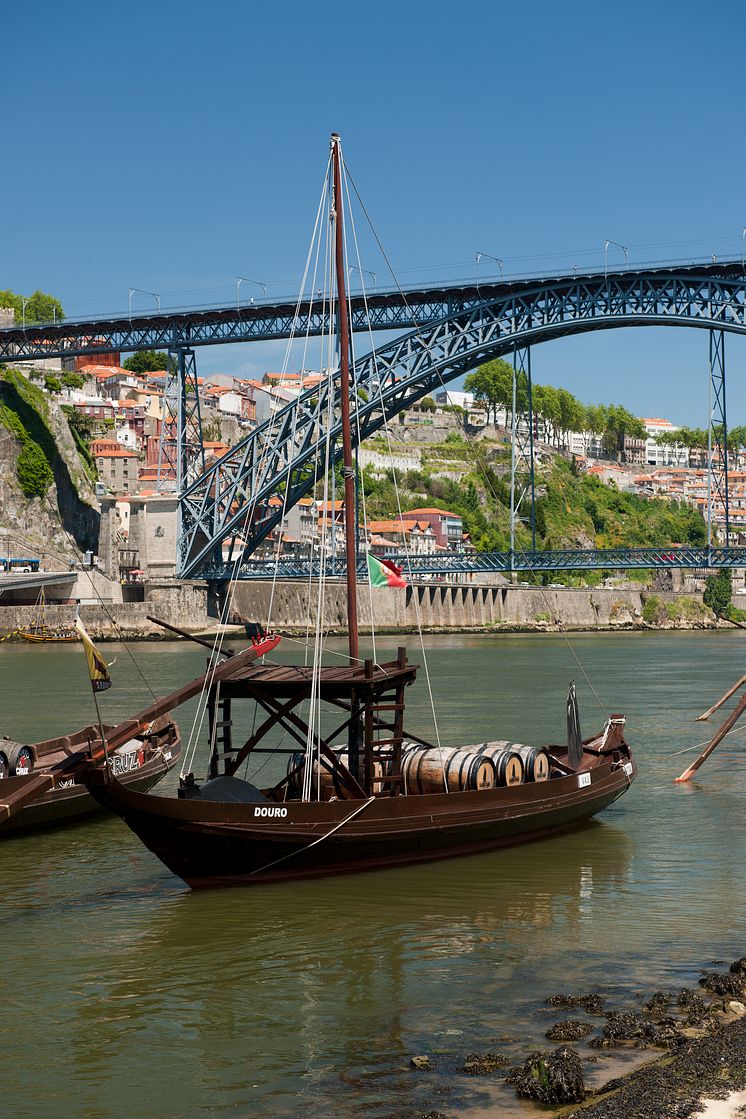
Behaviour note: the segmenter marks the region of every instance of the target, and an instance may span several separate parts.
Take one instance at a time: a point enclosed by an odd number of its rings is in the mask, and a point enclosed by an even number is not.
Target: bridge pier
[[[531,550],[536,551],[535,494],[533,401],[530,345],[513,349],[511,485],[510,530],[510,552],[512,557],[515,551],[515,528],[522,505],[527,498],[530,504]],[[518,422],[518,412],[525,413],[527,417],[527,432],[522,431]]]
[[[709,330],[710,401],[710,410],[708,434],[708,547],[712,544],[713,505],[716,499],[723,507],[725,519],[725,537],[723,544],[727,547],[729,543],[729,496],[728,435],[726,405],[725,333],[721,330]]]

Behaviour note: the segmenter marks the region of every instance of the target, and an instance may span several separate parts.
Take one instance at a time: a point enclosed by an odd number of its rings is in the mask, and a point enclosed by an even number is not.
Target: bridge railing
[[[679,268],[700,268],[715,275],[723,269],[741,269],[746,275],[746,266],[741,256],[719,258],[714,262],[711,256],[704,258],[676,258],[641,262],[615,263],[607,268],[572,265],[568,268],[531,270],[526,272],[507,271],[498,276],[485,272],[439,283],[423,282],[394,286],[379,286],[351,289],[350,296],[357,301],[364,296],[400,300],[414,294],[486,286],[497,288],[520,284],[541,283],[548,280],[592,278]],[[62,333],[72,327],[89,325],[93,330],[97,324],[106,323],[122,326],[138,322],[156,323],[175,315],[223,314],[238,315],[279,307],[294,306],[298,298],[298,291],[289,288],[274,295],[237,302],[236,298],[201,304],[164,304],[157,310],[138,310],[134,313],[121,309],[26,324],[25,330],[19,323],[0,328],[0,335],[21,330],[28,334],[41,329]],[[302,304],[320,301],[310,294],[302,297]]]
[[[746,566],[746,548],[670,546],[658,548],[560,550],[519,552],[451,553],[422,556],[399,555],[388,557],[401,568],[405,577],[459,575],[463,574],[600,570],[732,569]],[[237,576],[241,579],[294,579],[318,577],[321,573],[319,561],[290,557],[276,559],[251,559],[240,565]],[[229,579],[233,573],[233,565],[225,564],[204,568],[201,574],[211,580]],[[325,575],[342,577],[346,571],[344,558],[340,557],[326,562]],[[364,558],[358,562],[358,576],[363,580],[367,579],[367,566]]]

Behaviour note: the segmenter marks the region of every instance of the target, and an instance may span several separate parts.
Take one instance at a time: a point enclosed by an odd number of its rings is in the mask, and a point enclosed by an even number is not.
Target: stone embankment
[[[708,628],[716,625],[712,615],[695,596],[628,589],[563,589],[498,585],[419,584],[403,589],[359,587],[358,617],[361,631],[415,632],[420,627],[427,632],[490,632],[662,628]],[[214,630],[217,616],[208,609],[208,593],[205,583],[164,581],[146,586],[144,602],[82,602],[79,614],[91,634],[101,638],[147,638],[168,636],[147,617],[152,614],[172,624],[196,633]],[[273,625],[281,631],[302,632],[315,623],[318,590],[301,581],[278,582],[273,589],[270,582],[250,581],[237,585],[232,604],[232,620],[245,619]],[[346,597],[343,585],[328,583],[325,594],[325,629],[333,634],[346,631]],[[6,606],[0,610],[0,634],[30,626],[36,614],[33,606]],[[45,619],[50,627],[71,625],[74,614],[73,606],[48,606]]]
[[[566,589],[496,585],[427,583],[401,589],[359,587],[358,616],[361,629],[412,631],[418,628],[433,632],[456,630],[579,630],[637,628],[701,628],[715,624],[712,615],[696,597],[657,592],[654,596],[636,589]],[[241,617],[266,621],[272,596],[272,622],[280,628],[304,629],[316,610],[316,590],[301,582],[277,583],[273,595],[270,583],[248,582],[237,585],[233,607]],[[343,586],[329,583],[326,589],[325,625],[331,631],[343,631],[346,626],[346,600]]]

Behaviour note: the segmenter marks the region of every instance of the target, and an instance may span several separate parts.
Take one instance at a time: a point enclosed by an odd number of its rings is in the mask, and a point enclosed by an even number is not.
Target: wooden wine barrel
[[[550,762],[548,754],[544,748],[527,746],[522,744],[504,740],[485,743],[480,751],[493,758],[493,753],[502,750],[507,750],[519,756],[523,764],[523,780],[527,782],[540,782],[550,780]]]
[[[450,792],[493,788],[495,783],[495,768],[491,759],[476,754],[472,749],[460,747],[429,747],[404,742],[402,754],[402,774],[405,791],[422,794],[445,792],[447,787]]]
[[[315,800],[320,788],[320,800],[328,800],[335,797],[346,799],[351,794],[337,772],[331,772],[326,766],[315,761],[313,765],[311,788],[311,798]],[[305,756],[301,751],[290,755],[287,768],[288,775],[299,766],[298,772],[293,775],[288,785],[288,793],[291,798],[299,798],[302,794],[305,763]],[[374,759],[373,764],[373,794],[381,791],[383,787],[382,779],[385,771],[383,763]],[[347,753],[342,753],[339,757],[343,765],[348,765]]]
[[[525,780],[529,782],[541,782],[549,780],[551,767],[548,752],[542,748],[526,746],[520,746],[516,748],[524,763]]]
[[[8,776],[27,776],[33,771],[34,763],[34,755],[29,746],[6,739],[3,739],[0,745],[0,778]]]
[[[484,743],[478,746],[464,748],[473,750],[480,755],[491,759],[495,767],[495,782],[498,787],[510,786],[524,783],[524,763],[520,753],[509,744]]]

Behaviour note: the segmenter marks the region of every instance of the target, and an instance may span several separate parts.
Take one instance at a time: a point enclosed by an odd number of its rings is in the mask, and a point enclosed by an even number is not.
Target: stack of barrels
[[[550,761],[546,750],[505,741],[498,741],[458,747],[429,747],[408,740],[402,743],[402,777],[406,792],[423,794],[450,791],[480,790],[548,780],[550,776]]]
[[[488,789],[549,780],[550,775],[550,761],[546,750],[507,741],[496,741],[457,747],[434,747],[408,740],[402,742],[401,766],[403,787],[408,794],[424,794]],[[314,761],[311,786],[313,799],[329,800],[334,797],[346,798],[350,794],[336,773]],[[288,792],[291,798],[301,797],[305,763],[303,753],[292,754],[288,763]],[[373,793],[382,791],[385,771],[382,761],[373,760]],[[347,753],[340,753],[339,760],[347,766]]]
[[[321,763],[314,761],[312,769],[311,798],[325,801],[334,798],[346,799],[351,794],[342,781],[336,768],[332,773],[331,763]],[[305,767],[305,755],[301,751],[291,754],[286,771],[290,777],[288,784],[288,793],[292,800],[302,797],[303,782]],[[372,768],[373,792],[377,793],[383,789],[384,766],[382,762],[374,759]],[[338,756],[341,763],[348,766],[348,754],[342,751]]]

